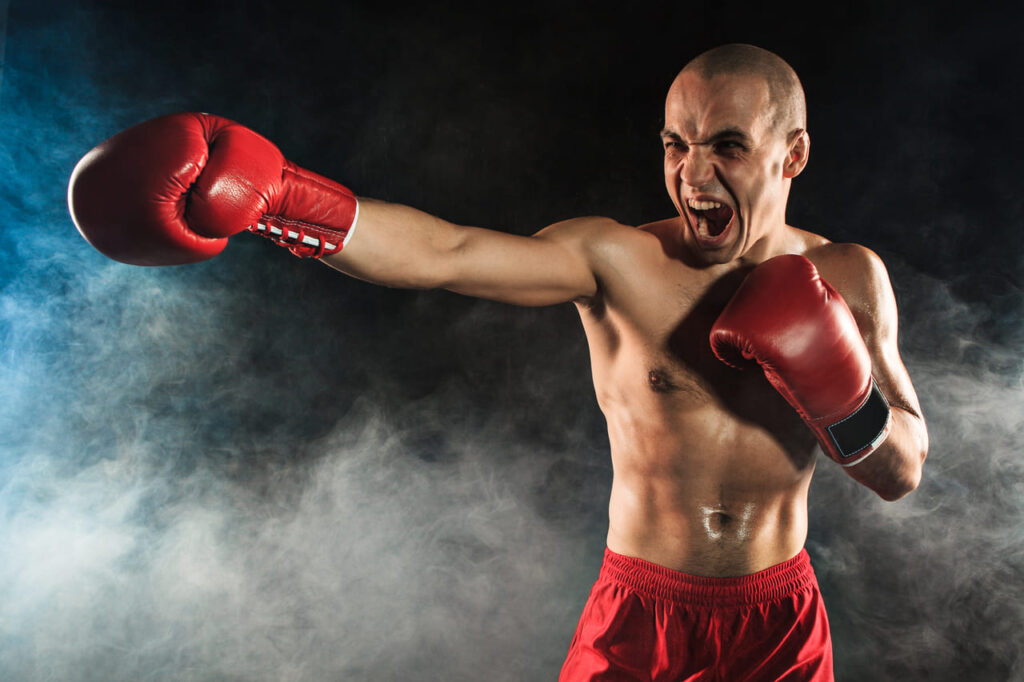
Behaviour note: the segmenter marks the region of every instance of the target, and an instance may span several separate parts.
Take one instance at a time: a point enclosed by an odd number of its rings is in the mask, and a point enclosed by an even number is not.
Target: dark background
[[[799,72],[808,95],[811,161],[791,192],[789,223],[876,250],[888,265],[901,312],[901,351],[922,399],[933,443],[920,490],[898,503],[884,503],[825,460],[812,487],[809,547],[829,609],[839,680],[1024,680],[1024,531],[1021,247],[1021,13],[984,6],[832,4],[810,13],[785,5],[628,3],[615,10],[562,3],[520,3],[468,10],[457,4],[344,3],[335,8],[266,2],[147,5],[93,2],[35,3],[16,0],[7,9],[0,105],[0,537],[0,678],[15,680],[554,680],[603,551],[610,469],[604,424],[593,397],[585,341],[572,305],[524,310],[438,292],[390,290],[359,283],[251,237],[239,237],[217,260],[157,270],[108,261],[80,239],[66,212],[66,183],[73,165],[89,148],[123,128],[163,113],[197,109],[236,119],[274,140],[289,158],[370,196],[409,204],[458,222],[525,234],[562,219],[595,213],[634,225],[673,214],[663,187],[659,139],[664,92],[686,60],[722,42],[750,42],[777,52]]]

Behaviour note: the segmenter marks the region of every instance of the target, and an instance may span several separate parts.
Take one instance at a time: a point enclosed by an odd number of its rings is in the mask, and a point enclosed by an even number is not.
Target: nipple
[[[648,382],[651,389],[656,392],[661,393],[665,393],[671,391],[674,387],[670,381],[666,373],[661,370],[650,370],[648,377]]]

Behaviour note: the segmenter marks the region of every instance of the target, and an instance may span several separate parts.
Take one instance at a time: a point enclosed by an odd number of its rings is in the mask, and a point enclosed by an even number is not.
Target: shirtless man
[[[855,244],[840,244],[785,224],[789,185],[807,164],[809,147],[802,87],[790,66],[770,52],[749,45],[726,45],[702,54],[683,68],[667,94],[663,136],[665,183],[678,215],[636,228],[597,216],[564,221],[527,237],[453,224],[408,207],[353,196],[350,190],[286,162],[271,143],[235,123],[202,114],[182,114],[143,123],[100,145],[76,166],[68,196],[73,217],[82,234],[105,254],[131,264],[166,264],[199,261],[220,252],[228,236],[247,228],[360,279],[393,287],[438,288],[525,307],[574,302],[587,332],[597,399],[607,421],[614,470],[605,561],[571,645],[561,680],[832,679],[831,643],[820,595],[805,550],[808,490],[819,445],[855,479],[889,501],[916,488],[929,441],[918,401],[897,349],[897,310],[885,267],[873,252]]]

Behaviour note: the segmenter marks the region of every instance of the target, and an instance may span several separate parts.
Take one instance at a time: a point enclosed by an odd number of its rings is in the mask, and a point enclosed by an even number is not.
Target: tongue
[[[731,220],[733,212],[731,208],[727,206],[721,206],[721,207],[704,211],[703,215],[707,221],[709,233],[713,236],[719,236],[725,229]]]

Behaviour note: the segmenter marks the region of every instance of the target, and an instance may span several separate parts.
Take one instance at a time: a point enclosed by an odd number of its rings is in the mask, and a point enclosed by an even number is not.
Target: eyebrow
[[[692,145],[705,145],[720,141],[724,139],[737,139],[745,143],[750,143],[751,139],[747,133],[738,127],[732,126],[721,129],[716,132],[704,142],[693,142]],[[681,136],[673,130],[666,128],[660,132],[661,137],[667,137],[679,140],[683,140]]]

